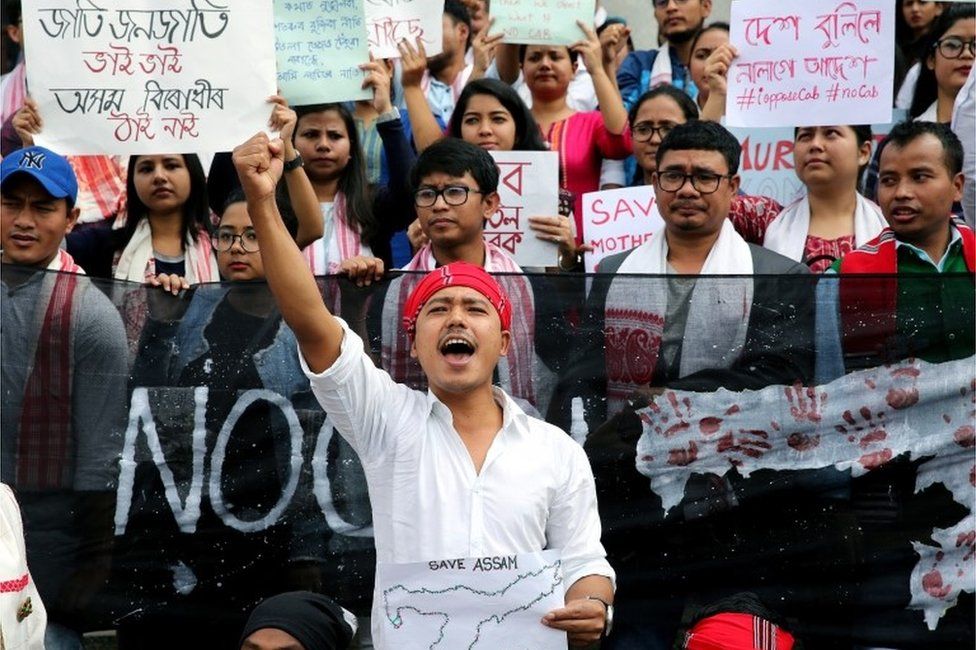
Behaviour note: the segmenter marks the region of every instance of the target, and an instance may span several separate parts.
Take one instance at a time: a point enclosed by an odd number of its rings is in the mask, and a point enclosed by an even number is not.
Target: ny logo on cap
[[[28,168],[42,169],[44,160],[46,155],[44,152],[36,151],[29,151],[24,153],[23,157],[19,163],[19,167]]]

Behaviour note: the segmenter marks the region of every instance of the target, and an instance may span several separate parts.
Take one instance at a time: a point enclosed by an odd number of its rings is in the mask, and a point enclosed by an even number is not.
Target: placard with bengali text
[[[23,16],[28,89],[37,102],[44,124],[36,142],[64,154],[121,154],[228,151],[265,126],[271,110],[266,98],[276,91],[272,4],[267,0],[231,4],[225,0],[175,0],[162,6],[154,0],[43,0],[37,3],[25,3]]]
[[[372,90],[361,88],[365,73],[357,66],[369,61],[369,48],[366,35],[366,22],[362,0],[275,0],[275,44],[278,86],[281,93],[292,105],[301,105],[369,99],[372,95]]]
[[[530,228],[528,219],[532,216],[556,216],[558,212],[558,153],[545,151],[490,151],[499,169],[499,182],[498,191],[501,201],[498,211],[489,218],[485,226],[484,236],[487,241],[505,250],[521,267],[539,267],[554,266],[557,262],[557,247],[555,243],[539,239]]]
[[[731,41],[740,51],[728,73],[727,123],[732,126],[783,126],[857,123],[882,123],[891,121],[894,65],[894,6],[885,0],[813,0],[801,3],[772,3],[767,0],[736,0],[731,9]]]
[[[442,51],[443,23],[443,0],[363,0],[367,22],[367,36],[370,50],[376,58],[399,58],[398,44],[404,39],[414,45],[418,37],[422,39],[427,56],[437,55]]]

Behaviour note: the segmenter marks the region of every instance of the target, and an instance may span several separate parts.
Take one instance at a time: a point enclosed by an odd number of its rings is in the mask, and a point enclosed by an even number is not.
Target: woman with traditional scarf
[[[836,259],[876,237],[887,225],[878,206],[859,193],[859,178],[870,160],[872,135],[870,125],[829,125],[825,126],[799,126],[794,129],[794,165],[797,176],[804,186],[805,194],[781,210],[768,210],[753,216],[729,214],[737,230],[748,242],[760,244],[795,260],[804,262],[815,272],[822,272]],[[724,115],[727,89],[727,74],[737,53],[730,43],[717,47],[709,58],[705,73],[710,88],[709,97],[701,118],[717,121]]]
[[[366,163],[353,116],[343,104],[326,104],[295,107],[299,118],[292,141],[294,154],[286,151],[286,173],[303,165],[320,204],[325,236],[304,249],[305,257],[316,276],[338,272],[343,261],[353,258],[374,257],[381,259],[387,268],[392,266],[391,238],[396,231],[406,228],[413,217],[408,177],[415,155],[405,136],[399,114],[390,101],[390,76],[383,62],[370,62],[361,66],[367,73],[363,87],[373,87],[373,105],[379,113],[376,122],[390,168],[390,185],[371,193],[367,178]]]
[[[126,187],[127,203],[113,222],[108,221],[73,231],[66,238],[69,252],[89,275],[156,284],[162,280],[168,283],[170,275],[179,287],[218,279],[217,267],[207,230],[209,215],[205,175],[198,157],[192,154],[131,155],[128,165]]]

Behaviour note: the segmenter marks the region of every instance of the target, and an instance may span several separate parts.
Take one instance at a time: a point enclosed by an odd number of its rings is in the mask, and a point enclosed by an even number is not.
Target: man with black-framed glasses
[[[761,455],[788,432],[725,431],[718,425],[712,433],[710,421],[692,411],[691,401],[666,389],[710,393],[722,388],[735,391],[807,382],[813,374],[813,277],[804,265],[745,241],[733,228],[727,214],[739,187],[740,144],[732,134],[714,122],[694,122],[674,126],[659,145],[652,180],[665,228],[633,250],[603,259],[593,280],[579,346],[557,393],[564,417],[580,397],[589,431],[585,446],[594,468],[598,491],[613,493],[622,512],[655,512],[662,504],[647,488],[647,477],[639,473],[638,439],[648,439],[636,410],[646,405],[676,415],[670,430],[657,431],[669,465],[679,468],[695,463],[699,455],[726,453],[734,464],[737,456]],[[767,572],[762,559],[749,562],[749,576],[732,568],[719,577],[693,569],[678,576],[658,565],[690,566],[715,549],[690,538],[678,550],[666,524],[648,517],[653,523],[631,522],[607,529],[604,538],[609,557],[616,562],[623,597],[615,611],[615,648],[661,647],[673,640],[686,598],[694,599],[703,584],[717,593]],[[745,539],[755,534],[756,520],[743,479],[692,473],[674,510],[688,519],[700,519],[703,527],[722,521],[699,539]],[[669,436],[688,427],[700,428],[708,443],[667,449]],[[736,521],[711,516],[733,506],[738,507]]]
[[[751,276],[806,274],[806,267],[776,253],[745,242],[727,218],[740,184],[738,172],[740,144],[732,134],[716,123],[698,122],[674,126],[663,140],[656,153],[657,169],[653,177],[657,203],[666,228],[633,250],[606,258],[600,265],[590,295],[588,309],[598,341],[594,346],[605,349],[605,373],[589,372],[590,389],[580,388],[576,395],[607,395],[607,404],[588,403],[587,416],[591,429],[622,408],[634,392],[651,387],[711,391],[721,387],[737,390],[804,381],[812,373],[812,317],[807,285],[798,293],[794,290],[806,283],[757,278],[715,279],[701,280],[700,276],[731,275]],[[661,281],[634,281],[621,274],[692,276]],[[592,342],[580,358],[599,357]],[[636,351],[631,342],[645,341]]]

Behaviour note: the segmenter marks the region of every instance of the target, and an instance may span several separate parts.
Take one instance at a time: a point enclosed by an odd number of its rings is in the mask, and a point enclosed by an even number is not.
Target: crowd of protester
[[[626,21],[601,9],[572,46],[512,45],[493,32],[488,0],[445,0],[442,53],[428,58],[421,42],[401,42],[399,60],[362,62],[369,101],[291,107],[283,96],[268,97],[268,125],[282,140],[283,174],[274,196],[283,219],[314,275],[341,275],[361,286],[386,281],[361,316],[376,361],[397,381],[421,388],[425,380],[399,316],[421,276],[390,271],[428,271],[462,261],[495,273],[514,306],[511,347],[495,378],[525,410],[571,431],[583,427],[591,458],[625,449],[619,475],[597,488],[601,498],[633,471],[634,412],[667,389],[701,391],[829,382],[847,372],[914,356],[936,363],[970,356],[973,350],[974,182],[976,11],[973,4],[897,0],[895,106],[909,112],[879,144],[867,124],[794,125],[793,161],[802,192],[789,204],[741,191],[740,143],[723,125],[729,73],[737,54],[727,23],[711,21],[712,0],[647,0],[658,26],[658,48],[635,50]],[[80,442],[77,468],[25,464],[19,439],[45,427],[91,441],[97,428],[124,427],[125,388],[107,376],[129,376],[133,385],[266,388],[295,400],[309,392],[288,326],[270,320],[274,305],[247,292],[248,282],[266,280],[260,245],[230,153],[68,156],[33,145],[45,121],[26,88],[25,59],[17,54],[2,80],[2,227],[4,363],[3,480],[17,488],[28,526],[28,552],[47,611],[47,648],[80,648],[79,624],[60,592],[70,570],[31,556],[31,520],[47,527],[32,542],[52,533],[57,516],[111,520],[102,497],[105,445]],[[203,647],[346,647],[357,632],[355,616],[310,592],[281,593],[247,613],[266,593],[250,580],[240,583],[235,616],[193,629]],[[506,250],[484,240],[485,221],[498,210],[498,170],[488,151],[547,151],[559,155],[559,214],[528,215],[533,234],[557,245],[558,256],[529,277]],[[670,612],[676,620],[646,624],[627,606],[605,648],[661,647],[648,639],[672,636],[680,619],[682,648],[791,647],[794,639],[778,617],[753,595],[716,594],[718,604]],[[588,287],[584,279],[583,193],[652,184],[666,228],[638,248],[604,259]],[[218,292],[199,291],[176,319],[161,300],[126,302],[121,317],[110,300],[84,284],[84,276],[145,284],[175,296],[200,284],[223,282]],[[861,285],[816,284],[816,275],[970,273],[964,285]],[[254,414],[253,451],[228,457],[257,473],[273,473],[280,452],[259,433],[273,427],[269,414]],[[120,648],[165,647],[178,630],[166,617],[120,628]],[[27,357],[46,347],[75,364],[71,373],[37,371]],[[20,1],[5,2],[6,37],[16,46],[23,38]],[[43,491],[70,488],[94,495],[45,511]],[[61,389],[71,396],[67,412],[46,408],[40,396]],[[761,625],[779,645],[732,645]],[[29,347],[13,336],[13,323],[38,323]],[[633,275],[682,276],[667,283],[633,282]],[[737,278],[709,286],[694,279],[705,275]],[[71,375],[95,378],[73,394]],[[135,365],[127,366],[127,345],[139,347]],[[8,374],[9,359],[22,357],[22,371]],[[7,265],[63,272],[32,275]],[[689,490],[728,491],[692,481]],[[224,568],[213,567],[213,581],[228,579]],[[106,571],[105,559],[95,559],[91,572]],[[180,342],[173,348],[153,344],[168,337]],[[342,314],[356,307],[343,298]]]

